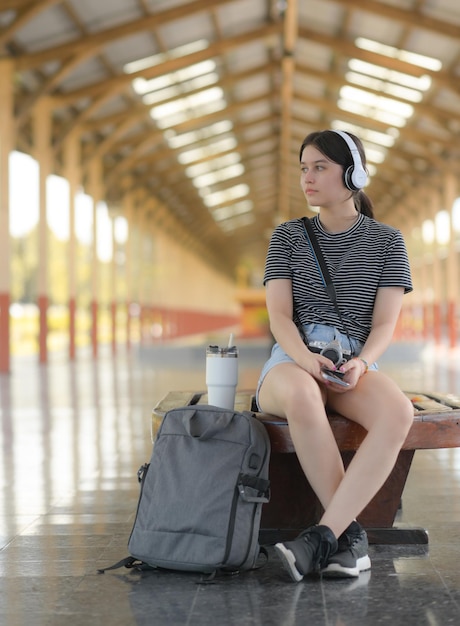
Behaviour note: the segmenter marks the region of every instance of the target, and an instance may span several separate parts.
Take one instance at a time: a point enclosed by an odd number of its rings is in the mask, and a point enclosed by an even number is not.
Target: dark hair
[[[301,160],[304,149],[307,145],[312,145],[318,149],[322,154],[332,161],[342,166],[344,173],[349,167],[353,165],[353,158],[350,150],[344,139],[337,133],[331,130],[324,130],[310,133],[303,141],[300,149],[299,160]],[[356,209],[360,212],[369,217],[374,217],[372,200],[361,190],[356,191],[351,191]],[[356,145],[362,162],[363,167],[366,171],[366,158],[364,149],[362,143],[358,137],[351,133],[347,133]]]

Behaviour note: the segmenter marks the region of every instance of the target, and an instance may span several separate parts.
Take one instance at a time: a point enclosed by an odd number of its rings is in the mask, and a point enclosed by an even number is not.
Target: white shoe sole
[[[337,578],[341,577],[346,578],[358,577],[361,572],[371,569],[371,563],[370,559],[368,555],[359,558],[356,562],[356,567],[348,568],[344,566],[337,563],[331,563],[325,568],[321,572],[323,576],[328,577],[333,577]]]
[[[295,565],[295,557],[292,551],[288,549],[282,543],[278,543],[274,546],[277,553],[281,559],[286,569],[294,582],[299,582],[303,579],[303,575],[298,570]]]

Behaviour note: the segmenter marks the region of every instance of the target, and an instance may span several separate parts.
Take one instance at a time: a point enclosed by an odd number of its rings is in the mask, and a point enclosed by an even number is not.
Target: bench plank
[[[402,449],[407,450],[449,448],[460,447],[460,399],[450,395],[444,396],[438,394],[405,393],[414,403],[414,422]],[[330,414],[329,418],[334,435],[340,449],[344,451],[357,450],[365,435],[365,430],[359,425],[338,414]],[[152,436],[156,433],[159,422],[167,411],[173,408],[190,404],[207,403],[207,396],[206,392],[181,391],[171,391],[154,408],[152,417],[153,421]],[[282,418],[266,414],[256,413],[257,418],[263,422],[269,432],[272,441],[272,445],[277,451],[285,453],[294,453],[295,451],[290,435],[287,421]],[[237,393],[235,404],[235,409],[239,411],[254,410],[255,406],[255,398],[253,392],[244,390]],[[445,405],[443,401],[450,403]],[[423,406],[428,408],[417,408]]]

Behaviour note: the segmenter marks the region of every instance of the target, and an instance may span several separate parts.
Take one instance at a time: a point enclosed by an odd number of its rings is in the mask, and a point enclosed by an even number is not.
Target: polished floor
[[[138,495],[137,468],[150,457],[150,410],[167,391],[174,389],[204,389],[204,343],[151,347],[119,348],[116,356],[103,349],[97,361],[83,351],[72,364],[62,355],[52,355],[47,366],[38,366],[35,356],[14,358],[10,375],[0,375],[1,444],[2,458],[0,466],[0,624],[7,626],[73,626],[188,625],[192,626],[269,625],[355,626],[380,624],[441,626],[460,623],[460,450],[417,451],[404,495],[399,523],[425,527],[429,532],[430,546],[371,546],[372,570],[356,579],[336,581],[311,578],[299,584],[291,583],[272,551],[265,568],[230,578],[218,578],[214,584],[198,586],[196,574],[117,570],[98,575],[97,570],[127,555],[127,541],[134,518]],[[381,364],[407,390],[449,392],[460,396],[460,361],[458,351],[401,343],[393,347]],[[268,346],[247,343],[240,346],[240,388],[254,388],[260,367],[268,353]]]

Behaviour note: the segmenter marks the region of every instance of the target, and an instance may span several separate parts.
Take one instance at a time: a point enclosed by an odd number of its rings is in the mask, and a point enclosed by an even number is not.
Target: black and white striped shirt
[[[333,234],[324,230],[317,216],[312,219],[313,227],[336,290],[338,304],[346,329],[341,323],[333,303],[326,292],[301,219],[294,219],[277,226],[272,235],[266,259],[264,282],[275,279],[292,279],[294,318],[297,324],[320,323],[337,327],[340,331],[364,342],[370,332],[376,292],[381,287],[403,286],[406,294],[412,290],[410,268],[404,240],[399,230],[360,214],[356,223],[347,231]]]

